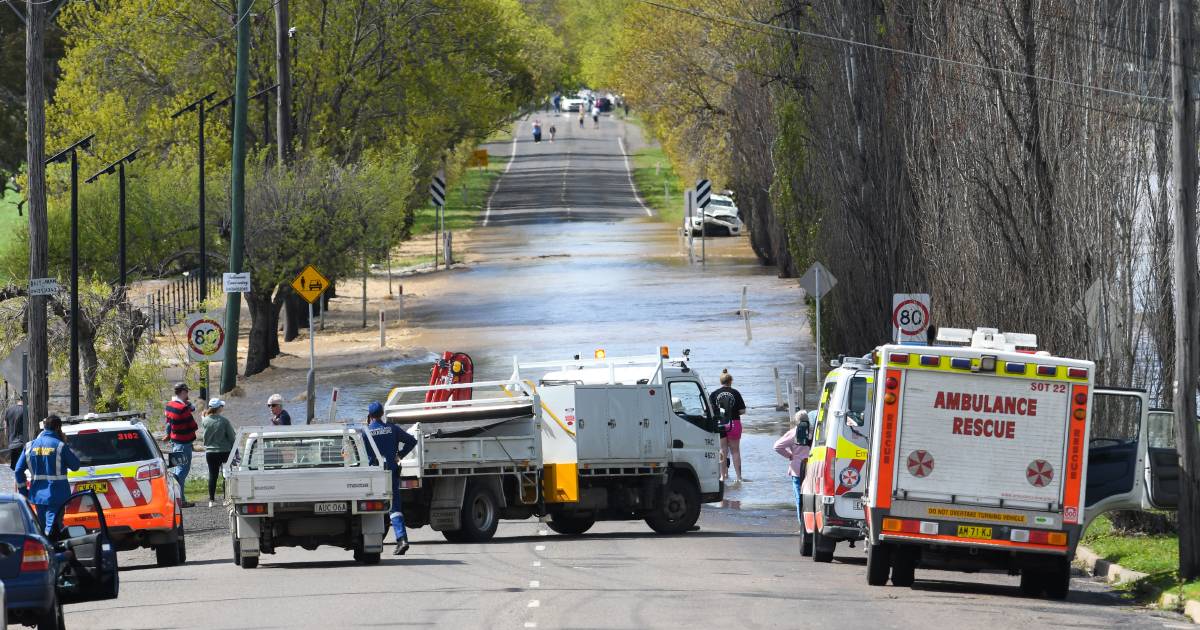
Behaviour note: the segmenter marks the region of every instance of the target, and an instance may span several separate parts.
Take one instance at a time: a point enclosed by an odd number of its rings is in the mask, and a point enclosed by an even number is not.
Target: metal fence
[[[161,334],[169,328],[182,322],[187,313],[198,310],[200,303],[200,282],[198,272],[193,271],[181,278],[169,281],[167,285],[146,294],[144,309],[148,317],[150,330],[155,334]],[[209,278],[207,294],[209,297],[221,295],[221,283],[219,279]]]

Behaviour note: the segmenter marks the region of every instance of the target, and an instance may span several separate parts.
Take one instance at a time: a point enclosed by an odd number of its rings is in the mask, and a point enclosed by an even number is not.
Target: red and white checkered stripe
[[[101,506],[106,509],[133,507],[147,505],[152,498],[152,486],[149,480],[138,480],[126,477],[95,481],[107,481],[109,486],[108,492],[102,493],[97,493]],[[79,484],[92,482],[94,480],[80,479],[72,483],[72,491],[76,491]]]

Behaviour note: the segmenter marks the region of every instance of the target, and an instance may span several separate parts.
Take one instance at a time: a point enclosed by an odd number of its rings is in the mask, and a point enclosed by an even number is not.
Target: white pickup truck
[[[223,471],[226,479],[234,563],[248,569],[257,567],[260,554],[273,553],[277,547],[296,546],[311,550],[325,544],[353,551],[355,559],[367,564],[379,563],[386,516],[391,504],[391,473],[382,466],[378,447],[360,428],[336,424],[301,426],[266,426],[241,428]]]

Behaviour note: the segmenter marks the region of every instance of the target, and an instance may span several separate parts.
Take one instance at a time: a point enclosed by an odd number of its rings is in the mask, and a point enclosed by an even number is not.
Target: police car
[[[110,536],[117,549],[123,551],[142,547],[155,549],[158,566],[173,566],[186,561],[185,534],[182,517],[182,494],[177,480],[167,469],[174,463],[162,453],[147,427],[141,421],[143,414],[136,412],[113,412],[64,419],[63,429],[70,447],[80,460],[81,468],[68,474],[72,492],[88,490],[95,492],[103,508]],[[72,514],[69,510],[64,516],[64,525],[89,525],[85,514]]]

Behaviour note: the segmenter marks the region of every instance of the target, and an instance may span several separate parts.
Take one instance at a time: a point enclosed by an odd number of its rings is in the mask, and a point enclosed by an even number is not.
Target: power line
[[[776,25],[743,18],[711,14],[704,11],[671,5],[653,0],[638,0],[645,4],[703,19],[762,28],[865,48],[908,56],[938,63],[949,64],[1071,87],[1083,89],[1111,95],[1142,100],[1167,101],[1164,97],[1149,96],[1131,92],[1027,73],[1000,67],[942,57],[820,33]]]

